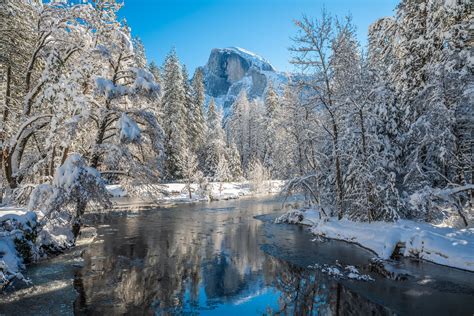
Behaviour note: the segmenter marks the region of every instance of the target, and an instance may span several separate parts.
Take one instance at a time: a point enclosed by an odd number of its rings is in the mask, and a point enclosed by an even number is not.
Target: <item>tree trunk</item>
[[[342,173],[340,163],[339,151],[338,146],[338,132],[337,125],[333,121],[333,143],[335,159],[336,184],[336,202],[338,217],[339,221],[343,216],[343,204],[342,206],[343,198]]]
[[[188,181],[188,187],[189,199],[192,199],[192,194],[191,181]]]
[[[6,85],[5,100],[5,104],[3,112],[3,115],[0,127],[0,145],[3,147],[0,147],[0,154],[2,155],[0,158],[0,170],[3,174],[9,184],[11,180],[11,169],[12,168],[8,167],[8,175],[7,173],[7,169],[6,167],[7,161],[3,161],[9,156],[4,151],[6,133],[4,129],[6,123],[8,119],[10,106],[11,90],[11,67],[12,66],[8,65],[6,71]],[[0,190],[0,204],[3,199],[4,189]]]
[[[83,199],[79,198],[77,201],[76,208],[76,216],[73,223],[72,227],[72,231],[74,236],[74,240],[75,240],[79,237],[82,221],[82,217],[85,212],[87,204],[87,201]]]
[[[7,148],[4,148],[2,156],[3,173],[10,189],[14,189],[17,188],[17,182],[15,177],[13,177],[12,170],[11,160],[12,156],[10,152],[10,150],[7,146]]]
[[[91,167],[97,169],[98,165],[99,165],[100,153],[99,147],[102,145],[107,125],[107,116],[105,116],[103,120],[101,122],[98,129],[96,138],[93,150],[91,161]]]

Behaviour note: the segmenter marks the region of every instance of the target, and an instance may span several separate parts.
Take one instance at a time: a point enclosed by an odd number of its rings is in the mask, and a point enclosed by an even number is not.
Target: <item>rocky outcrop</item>
[[[222,106],[227,114],[232,104],[240,92],[245,89],[250,99],[260,98],[264,96],[268,84],[271,80],[276,89],[281,88],[283,84],[287,82],[287,78],[285,74],[276,71],[274,67],[267,61],[263,58],[242,48],[232,47],[231,48],[217,49],[212,50],[207,64],[203,67],[204,80],[206,91],[208,98],[213,97],[218,105]]]

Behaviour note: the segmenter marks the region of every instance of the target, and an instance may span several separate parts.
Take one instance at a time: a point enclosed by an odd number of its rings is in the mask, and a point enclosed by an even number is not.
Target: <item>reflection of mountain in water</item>
[[[261,301],[256,305],[256,297],[264,298],[269,311],[281,311],[299,314],[313,313],[317,310],[331,313],[344,307],[340,304],[345,290],[305,269],[298,268],[264,254],[260,249],[262,221],[254,220],[252,216],[271,211],[271,206],[261,204],[255,207],[225,211],[208,210],[192,211],[170,210],[145,213],[133,218],[113,218],[110,227],[100,228],[103,242],[93,244],[85,255],[85,267],[76,275],[75,286],[80,295],[75,303],[75,312],[116,314],[149,312],[153,310],[174,313],[183,312],[198,312],[209,308],[225,310],[226,306],[245,306],[249,308],[261,308]],[[381,312],[370,304],[357,298],[358,307],[369,306],[362,310]]]

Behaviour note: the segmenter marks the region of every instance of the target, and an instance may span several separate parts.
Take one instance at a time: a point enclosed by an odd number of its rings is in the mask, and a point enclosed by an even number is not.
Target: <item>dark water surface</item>
[[[412,275],[407,281],[396,281],[385,279],[369,271],[368,263],[373,254],[356,246],[337,241],[319,242],[304,228],[290,225],[276,225],[271,222],[281,210],[281,202],[274,198],[266,198],[184,205],[163,209],[153,209],[125,215],[109,215],[96,224],[98,236],[91,245],[76,248],[68,253],[30,267],[28,274],[34,285],[0,297],[0,314],[13,315],[57,315],[61,314],[98,315],[173,315],[177,314],[234,315],[272,314],[289,315],[389,315],[393,314],[432,315],[474,315],[474,274],[427,263],[402,262],[402,267]],[[375,283],[347,280],[339,281],[306,267],[316,263],[333,265],[337,262],[343,265],[351,264],[375,278]]]

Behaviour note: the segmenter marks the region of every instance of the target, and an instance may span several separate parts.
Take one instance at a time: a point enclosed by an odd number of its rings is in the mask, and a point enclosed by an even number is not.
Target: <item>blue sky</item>
[[[257,53],[272,63],[278,70],[285,71],[294,70],[288,62],[289,56],[288,47],[292,45],[290,37],[297,32],[292,20],[299,18],[304,14],[311,17],[319,16],[323,7],[330,13],[340,16],[351,14],[358,29],[359,41],[365,45],[368,26],[378,18],[392,15],[399,0],[126,0],[119,16],[126,17],[134,36],[139,36],[144,42],[148,59],[161,65],[168,51],[174,46],[182,63],[186,64],[191,73],[197,67],[205,64],[212,48],[238,46]]]

